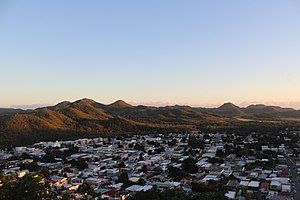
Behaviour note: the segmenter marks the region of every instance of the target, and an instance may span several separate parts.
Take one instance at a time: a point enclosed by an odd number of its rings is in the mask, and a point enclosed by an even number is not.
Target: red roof
[[[269,189],[269,186],[270,184],[266,182],[262,182],[260,185],[260,188],[265,189]]]
[[[116,189],[111,189],[111,190],[107,192],[107,195],[111,197],[116,196],[114,195],[118,192],[117,191]]]

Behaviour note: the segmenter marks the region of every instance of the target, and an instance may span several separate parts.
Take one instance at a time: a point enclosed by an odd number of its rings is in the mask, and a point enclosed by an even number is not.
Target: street
[[[291,158],[287,157],[286,156],[288,166],[289,166],[290,171],[292,178],[292,189],[295,190],[296,194],[295,192],[294,199],[296,200],[300,200],[300,184],[297,173],[297,169],[295,164],[292,160]]]

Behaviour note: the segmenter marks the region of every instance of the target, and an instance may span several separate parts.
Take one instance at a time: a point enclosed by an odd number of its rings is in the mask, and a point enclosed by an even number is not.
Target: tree
[[[118,182],[123,183],[123,186],[121,186],[125,188],[130,186],[131,184],[131,183],[128,177],[128,173],[125,171],[121,173],[118,178]]]
[[[191,187],[192,185],[192,192],[201,193],[205,192],[209,192],[211,188],[210,188],[208,184],[200,182],[192,182]]]
[[[20,178],[14,175],[9,175],[11,176],[1,177],[1,181],[3,185],[1,186],[0,195],[0,199],[11,200],[19,199],[22,200],[38,200],[43,199],[48,200],[53,199],[57,199],[56,196],[53,191],[50,190],[50,186],[48,182],[43,179],[43,177],[34,175],[25,175],[24,177]]]
[[[183,179],[184,177],[188,176],[188,174],[180,169],[175,167],[169,167],[168,170],[169,176],[173,178],[174,178],[175,181],[179,181]]]
[[[160,199],[163,200],[188,200],[190,199],[188,195],[182,190],[178,189],[169,189],[162,191],[160,194]]]
[[[223,158],[225,156],[225,152],[220,149],[217,149],[216,154],[217,157]]]
[[[73,159],[73,160],[70,161],[70,163],[72,167],[76,167],[77,169],[81,171],[87,168],[88,168],[88,164],[85,160],[81,159],[78,159],[77,161]]]
[[[19,166],[21,171],[22,170],[30,170],[28,171],[33,172],[39,170],[41,167],[36,164],[38,163],[34,162],[30,162],[32,163],[21,163]]]
[[[160,148],[156,148],[154,151],[155,154],[159,154],[163,152],[165,152],[165,151],[164,147],[158,147]]]
[[[140,170],[144,173],[147,173],[148,169],[147,170],[147,165],[143,165],[142,169]]]
[[[170,146],[176,146],[177,144],[177,140],[176,139],[172,139],[168,144]]]
[[[45,178],[49,178],[51,174],[49,170],[46,168],[40,168],[37,172],[38,175]]]
[[[144,151],[144,150],[145,146],[144,148],[143,144],[136,143],[134,146],[134,150]]]
[[[143,199],[152,200],[187,200],[191,199],[183,190],[171,189],[165,190],[160,192],[160,191],[153,189],[145,192],[138,192],[134,195],[131,197],[129,197],[129,200],[139,200]]]
[[[131,197],[129,197],[129,200],[143,200],[141,199],[148,200],[160,200],[159,193],[157,190],[149,190],[145,192],[138,192],[134,195]]]
[[[89,195],[94,197],[98,196],[97,195],[95,191],[92,187],[88,182],[84,182],[83,184],[78,187],[77,192],[84,195]]]
[[[61,197],[62,200],[67,200],[74,199],[74,195],[68,192],[66,192],[62,194]]]
[[[157,174],[159,174],[163,172],[162,168],[159,166],[158,166],[154,168],[154,172]]]
[[[125,168],[126,166],[124,162],[123,161],[119,163],[119,168]]]
[[[194,138],[192,138],[188,140],[188,146],[195,149],[196,148],[204,149],[205,144],[203,140]]]
[[[146,184],[146,180],[142,178],[140,178],[137,183],[138,185],[142,185],[142,186]]]
[[[133,148],[134,144],[133,143],[129,143],[128,146],[128,148]]]
[[[209,158],[208,161],[209,163],[214,164],[219,163],[220,164],[224,163],[224,160],[220,158],[214,157],[213,158]]]
[[[190,157],[186,159],[182,162],[182,168],[185,172],[190,173],[197,173],[198,171],[198,166],[196,164],[196,160]]]

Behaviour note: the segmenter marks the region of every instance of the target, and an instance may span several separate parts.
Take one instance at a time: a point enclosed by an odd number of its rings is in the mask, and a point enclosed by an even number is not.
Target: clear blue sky
[[[229,101],[239,104],[250,102],[270,103],[300,107],[300,2],[296,0],[205,0],[151,0],[147,1],[135,0],[87,0],[50,0],[46,1],[34,0],[0,0],[0,106],[5,107],[12,105],[54,103],[64,100],[74,100],[84,97],[91,98],[101,102],[108,103],[118,99],[123,99],[129,102],[146,103],[159,103],[200,105],[217,104]]]

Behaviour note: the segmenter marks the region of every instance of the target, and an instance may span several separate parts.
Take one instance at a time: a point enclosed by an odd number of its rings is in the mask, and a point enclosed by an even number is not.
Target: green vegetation
[[[24,177],[20,178],[14,175],[6,176],[0,176],[1,185],[0,188],[0,199],[7,200],[42,200],[40,199],[49,200],[54,200],[56,199],[56,195],[50,189],[49,183],[40,175],[35,174],[37,175],[25,175]]]
[[[227,199],[222,191],[217,191],[212,188],[207,187],[205,191],[202,191],[198,193],[189,194],[180,189],[170,189],[161,191],[154,189],[144,192],[137,192],[136,194],[129,198],[129,200],[140,200],[144,199],[151,200],[209,200],[225,200]]]
[[[97,195],[95,191],[91,185],[89,183],[85,182],[81,185],[80,185],[77,191],[79,193],[83,195],[87,195],[86,196],[88,195],[94,197],[98,196]]]

